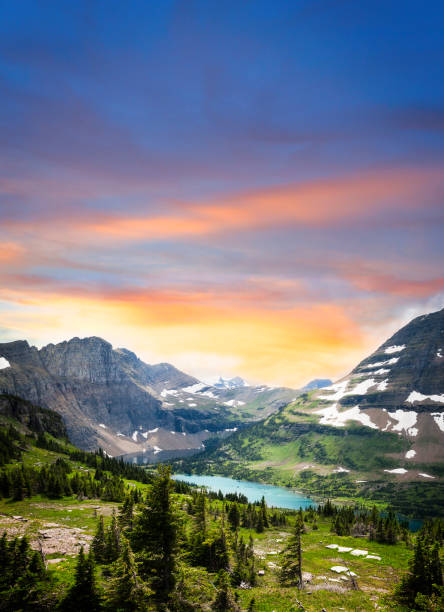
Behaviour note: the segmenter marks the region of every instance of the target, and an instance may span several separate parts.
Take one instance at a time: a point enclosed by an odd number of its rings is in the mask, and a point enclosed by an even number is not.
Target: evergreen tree
[[[301,536],[304,529],[301,515],[298,514],[293,534],[290,539],[283,553],[283,560],[281,570],[281,582],[286,583],[296,584],[299,589],[303,588],[302,573],[302,551]]]
[[[236,602],[234,595],[230,587],[228,573],[224,570],[220,570],[218,574],[216,582],[218,587],[217,593],[211,609],[215,612],[240,612],[240,608]]]
[[[167,601],[169,595],[175,587],[176,556],[178,548],[177,520],[171,497],[171,492],[174,486],[171,480],[171,470],[168,466],[159,465],[157,475],[147,496],[146,504],[136,521],[131,536],[131,543],[139,562],[142,576],[149,579],[159,601]]]
[[[268,518],[267,513],[267,509],[264,496],[262,496],[261,503],[261,508],[262,520],[264,528],[268,528],[269,526]]]
[[[132,612],[145,611],[147,608],[147,603],[152,592],[148,587],[138,576],[134,555],[127,540],[123,537],[121,554],[113,568],[111,583],[107,596],[107,607],[115,612]]]
[[[110,563],[114,562],[119,556],[120,552],[120,531],[115,513],[113,511],[112,519],[110,524],[106,533],[105,542],[105,557],[107,562]]]
[[[101,598],[98,590],[94,557],[92,552],[86,557],[82,546],[78,554],[74,585],[69,590],[61,605],[62,612],[98,612],[101,608]]]
[[[240,522],[240,514],[239,509],[237,503],[233,503],[230,507],[227,515],[228,521],[232,530],[235,531],[239,528]]]
[[[106,563],[107,559],[106,550],[106,540],[103,516],[100,516],[97,526],[96,532],[93,540],[91,544],[91,548],[98,563]]]

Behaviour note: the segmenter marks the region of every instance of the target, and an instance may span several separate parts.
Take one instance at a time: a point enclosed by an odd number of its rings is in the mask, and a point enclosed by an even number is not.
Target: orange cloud
[[[288,223],[312,226],[322,226],[353,221],[370,217],[376,213],[397,210],[402,214],[409,209],[420,209],[425,206],[434,206],[434,201],[427,202],[429,196],[433,196],[442,181],[442,170],[417,168],[405,168],[374,171],[358,175],[352,175],[336,179],[297,183],[289,185],[239,193],[200,204],[188,202],[175,207],[169,216],[156,216],[132,218],[107,216],[101,219],[82,222],[85,231],[120,239],[165,238],[184,236],[193,236],[262,227],[272,227]]]
[[[260,299],[241,308],[227,300],[216,304],[213,295],[201,297],[166,293],[95,296],[68,294],[58,291],[40,293],[39,288],[30,288],[25,296],[21,293],[4,295],[14,307],[7,310],[2,317],[2,327],[14,329],[15,337],[31,338],[41,344],[75,336],[100,335],[111,341],[114,345],[128,347],[149,361],[170,361],[196,375],[206,371],[207,361],[216,358],[223,364],[235,363],[230,371],[225,367],[222,373],[229,374],[239,373],[251,380],[293,386],[303,385],[310,378],[324,374],[341,375],[361,356],[365,341],[356,324],[349,319],[341,306],[317,303],[279,311],[278,315],[264,306]]]
[[[444,289],[444,277],[425,280],[403,279],[390,274],[371,274],[357,275],[352,274],[347,277],[358,289],[366,291],[379,292],[393,295],[411,297],[425,297],[436,294]]]
[[[7,242],[0,245],[0,264],[10,264],[21,260],[24,254],[25,250],[21,245],[13,242]]]

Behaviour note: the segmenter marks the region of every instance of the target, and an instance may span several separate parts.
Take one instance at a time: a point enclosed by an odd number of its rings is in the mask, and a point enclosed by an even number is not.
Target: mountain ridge
[[[0,356],[4,361],[0,374],[0,392],[15,395],[57,412],[63,416],[71,440],[86,451],[102,447],[111,455],[146,452],[146,457],[154,460],[163,457],[158,454],[168,450],[182,450],[187,453],[204,449],[203,440],[216,435],[225,436],[247,420],[257,419],[272,413],[298,393],[294,390],[250,387],[237,377],[229,388],[218,388],[210,386],[166,363],[150,365],[145,363],[130,350],[123,348],[114,349],[110,343],[96,336],[84,338],[75,337],[56,344],[51,343],[39,349],[22,340],[0,344]]]

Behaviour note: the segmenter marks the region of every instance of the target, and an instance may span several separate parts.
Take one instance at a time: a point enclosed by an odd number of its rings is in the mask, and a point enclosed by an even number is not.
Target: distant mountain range
[[[302,389],[302,391],[309,391],[323,388],[327,387],[333,383],[330,379],[315,379],[306,384]]]
[[[204,440],[216,436],[226,436],[244,423],[266,417],[293,399],[299,393],[292,389],[248,386],[241,378],[221,379],[214,386],[203,383],[167,363],[152,365],[146,364],[130,351],[123,348],[113,349],[111,344],[98,337],[76,338],[57,344],[49,344],[39,350],[23,340],[0,344],[0,393],[11,394],[57,412],[63,417],[70,439],[80,448],[91,450],[101,447],[109,454],[114,455],[145,451],[148,458],[161,459],[165,451],[175,450],[184,454],[204,448]]]
[[[192,471],[214,473],[297,486],[316,491],[325,490],[338,494],[375,495],[375,486],[380,493],[393,498],[393,483],[438,483],[444,475],[444,309],[438,312],[418,317],[401,329],[353,369],[349,375],[325,388],[307,391],[266,419],[238,432],[195,460],[191,459],[182,467]]]

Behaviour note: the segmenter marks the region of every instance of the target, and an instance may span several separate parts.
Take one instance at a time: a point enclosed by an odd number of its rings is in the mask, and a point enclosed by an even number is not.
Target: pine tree
[[[120,553],[120,531],[115,513],[113,511],[112,519],[105,536],[105,557],[107,562],[110,563],[114,562],[118,557]]]
[[[220,570],[218,574],[216,582],[218,587],[217,593],[211,609],[215,612],[240,612],[240,609],[235,600],[234,595],[230,587],[228,573],[224,570]]]
[[[283,553],[283,561],[281,569],[281,582],[295,584],[301,589],[303,587],[302,574],[302,551],[301,536],[304,529],[301,515],[298,515],[296,521],[294,532],[289,541]]]
[[[232,503],[229,509],[227,518],[233,531],[237,530],[240,524],[240,514],[239,509],[237,503]]]
[[[432,585],[435,585],[439,587],[443,586],[442,566],[441,564],[439,550],[439,545],[436,541],[431,550],[430,555],[430,578]]]
[[[264,528],[268,528],[269,526],[268,518],[267,513],[267,509],[264,496],[262,496],[261,503],[261,508],[262,520]]]
[[[140,564],[142,576],[149,579],[159,601],[167,601],[169,595],[175,587],[176,556],[178,547],[177,520],[171,497],[173,486],[171,479],[171,470],[168,466],[159,465],[157,475],[147,496],[147,502],[140,515],[135,522],[134,528],[131,534],[131,543]]]
[[[106,550],[106,540],[103,516],[100,516],[97,526],[96,532],[93,540],[91,544],[91,548],[98,563],[106,563],[107,559]]]
[[[97,585],[94,557],[92,552],[86,557],[82,546],[78,555],[74,586],[71,587],[61,605],[62,612],[98,612],[101,608],[101,599]]]
[[[127,540],[123,537],[122,542],[122,551],[120,556],[113,568],[111,583],[107,596],[107,604],[110,609],[117,612],[136,612],[146,610],[149,597],[153,593],[143,581],[138,577],[134,555]]]

